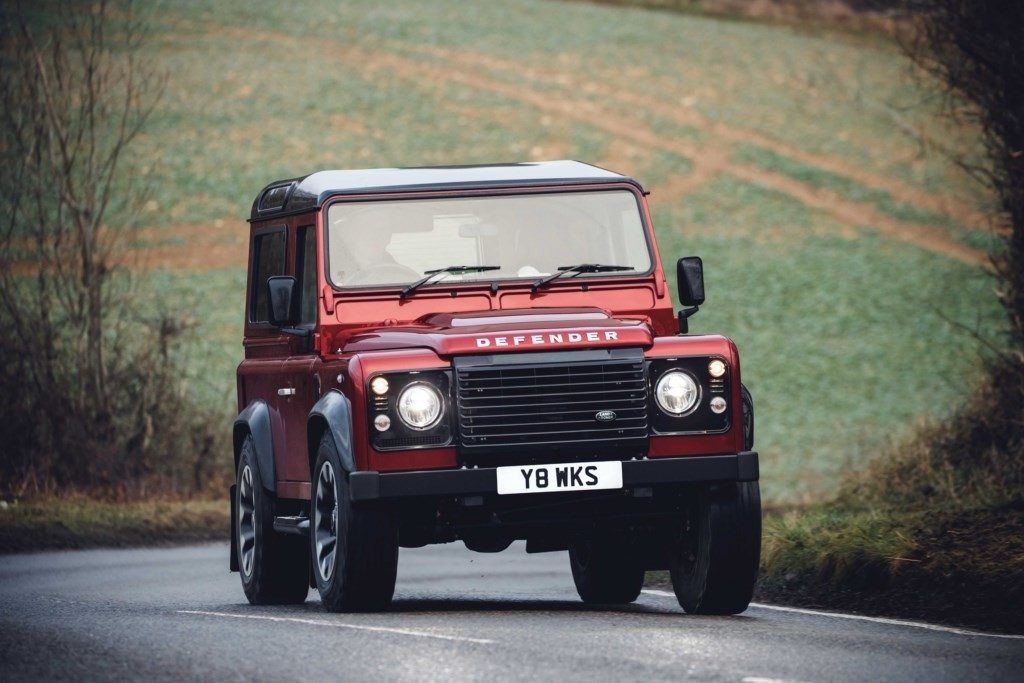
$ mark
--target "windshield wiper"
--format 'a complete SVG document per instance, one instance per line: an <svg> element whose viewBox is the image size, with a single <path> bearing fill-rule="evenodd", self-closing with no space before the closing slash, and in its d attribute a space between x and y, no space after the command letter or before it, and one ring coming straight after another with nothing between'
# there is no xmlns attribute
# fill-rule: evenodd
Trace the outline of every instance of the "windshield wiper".
<svg viewBox="0 0 1024 683"><path fill-rule="evenodd" d="M501 265L479 265L475 266L459 265L455 265L437 269L424 271L424 277L410 284L403 288L400 294L400 298L403 299L420 287L440 279L438 275L446 275L454 273L462 273L492 271L501 269Z"/></svg>
<svg viewBox="0 0 1024 683"><path fill-rule="evenodd" d="M536 293L539 289L557 279L567 275L571 277L575 277L581 274L590 273L624 271L635 270L635 268L628 266L611 265L587 263L570 266L561 266L557 268L558 272L547 276L535 282L532 286L532 293Z"/></svg>

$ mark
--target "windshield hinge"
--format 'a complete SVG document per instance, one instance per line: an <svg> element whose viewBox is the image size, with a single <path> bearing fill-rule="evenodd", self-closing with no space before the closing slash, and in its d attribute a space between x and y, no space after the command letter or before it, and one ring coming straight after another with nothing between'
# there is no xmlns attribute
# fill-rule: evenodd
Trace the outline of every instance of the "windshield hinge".
<svg viewBox="0 0 1024 683"><path fill-rule="evenodd" d="M322 290L321 295L324 301L325 312L333 316L335 310L334 291L330 285L325 285Z"/></svg>

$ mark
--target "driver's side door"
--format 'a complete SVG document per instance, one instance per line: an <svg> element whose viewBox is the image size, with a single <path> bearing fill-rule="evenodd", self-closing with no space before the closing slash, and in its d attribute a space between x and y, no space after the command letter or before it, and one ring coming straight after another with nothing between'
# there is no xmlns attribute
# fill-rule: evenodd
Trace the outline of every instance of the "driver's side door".
<svg viewBox="0 0 1024 683"><path fill-rule="evenodd" d="M292 352L292 338L269 323L269 304L266 281L268 277L288 274L288 231L285 225L254 228L250 242L249 272L247 292L245 332L243 343L245 358L238 369L240 396L239 411L256 400L263 400L268 406L272 431L276 478L281 479L285 457L287 424L280 408L289 387L284 381L285 365Z"/></svg>

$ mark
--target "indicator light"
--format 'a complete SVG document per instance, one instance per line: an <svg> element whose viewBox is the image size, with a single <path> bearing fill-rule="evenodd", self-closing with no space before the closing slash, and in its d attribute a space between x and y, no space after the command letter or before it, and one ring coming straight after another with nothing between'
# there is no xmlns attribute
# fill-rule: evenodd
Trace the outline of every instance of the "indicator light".
<svg viewBox="0 0 1024 683"><path fill-rule="evenodd" d="M383 395L387 393L389 389L389 383L387 379L379 376L372 380L370 386L372 391L377 395Z"/></svg>

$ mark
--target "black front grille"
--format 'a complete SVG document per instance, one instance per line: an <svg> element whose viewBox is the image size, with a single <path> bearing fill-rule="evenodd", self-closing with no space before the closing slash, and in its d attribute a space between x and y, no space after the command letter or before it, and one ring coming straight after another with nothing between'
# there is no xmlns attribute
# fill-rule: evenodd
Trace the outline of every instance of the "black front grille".
<svg viewBox="0 0 1024 683"><path fill-rule="evenodd" d="M559 456L609 456L628 459L645 453L648 433L647 383L643 355L641 349L600 349L596 350L464 357L455 360L459 440L463 454L516 454L516 461L528 462Z"/></svg>

